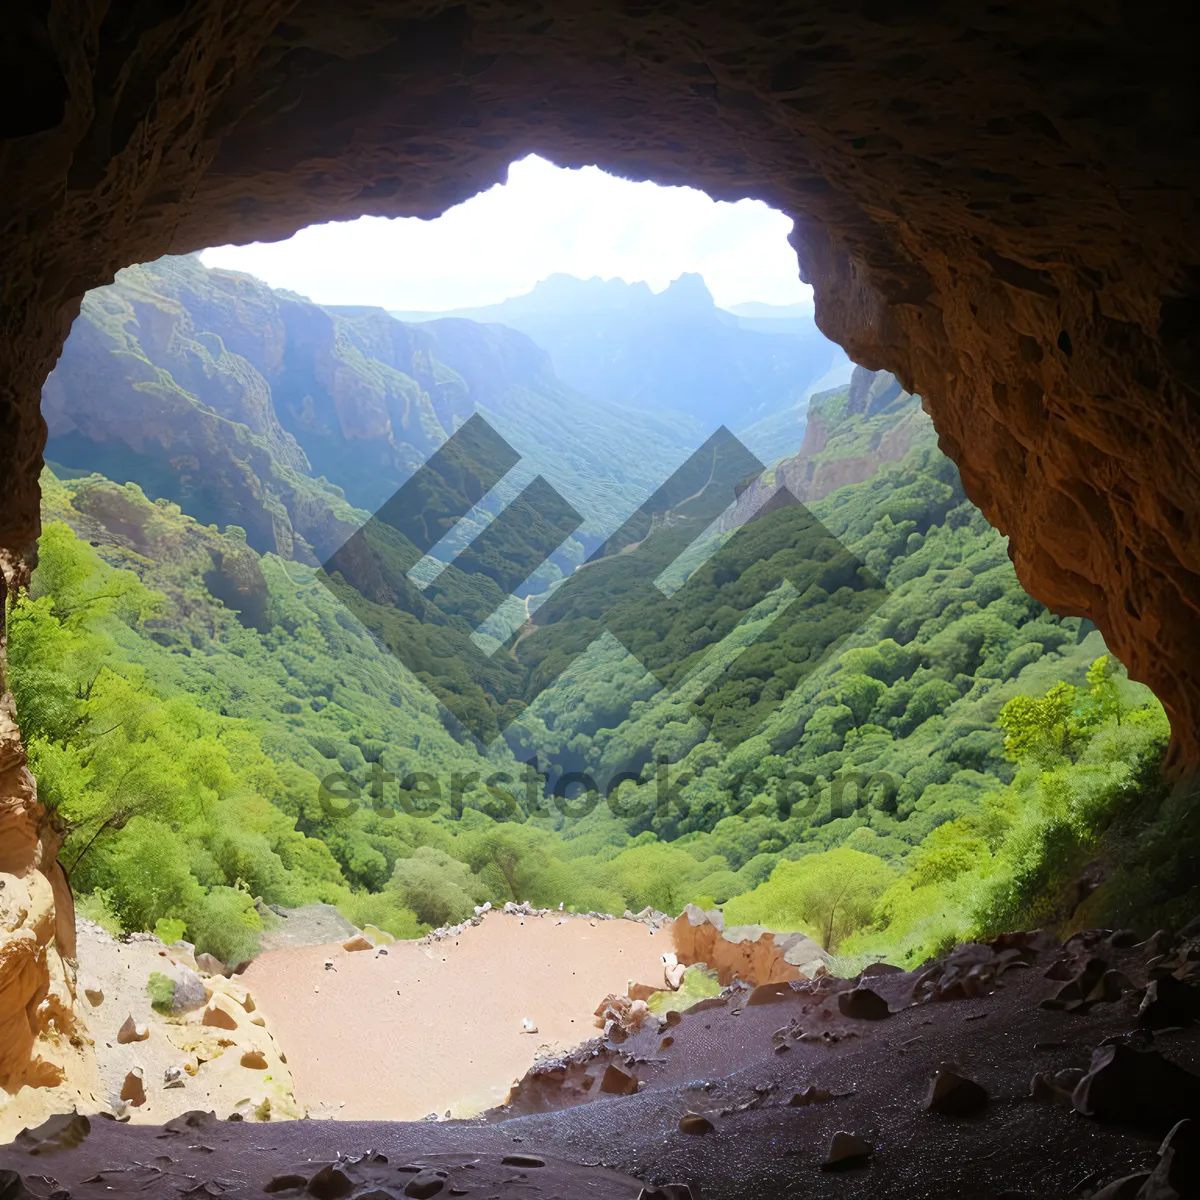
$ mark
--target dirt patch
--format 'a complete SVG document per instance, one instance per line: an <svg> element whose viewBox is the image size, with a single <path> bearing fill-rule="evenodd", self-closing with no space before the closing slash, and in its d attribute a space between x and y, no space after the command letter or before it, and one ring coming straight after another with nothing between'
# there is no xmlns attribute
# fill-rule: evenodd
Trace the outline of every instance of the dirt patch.
<svg viewBox="0 0 1200 1200"><path fill-rule="evenodd" d="M294 1076L297 1100L313 1115L351 1119L414 1120L436 1115L470 1116L502 1103L510 1088L541 1057L556 1055L596 1035L592 1013L607 993L624 993L630 981L662 984L662 954L670 949L669 937L635 921L492 913L482 923L441 941L401 942L378 949L346 952L341 944L271 951L255 959L242 978L269 1019ZM527 1020L537 1032L525 1032Z"/></svg>

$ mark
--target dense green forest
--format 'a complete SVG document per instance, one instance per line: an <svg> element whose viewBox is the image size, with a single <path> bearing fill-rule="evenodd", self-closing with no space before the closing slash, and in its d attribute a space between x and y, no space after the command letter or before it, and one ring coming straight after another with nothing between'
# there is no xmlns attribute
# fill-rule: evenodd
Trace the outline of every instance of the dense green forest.
<svg viewBox="0 0 1200 1200"><path fill-rule="evenodd" d="M916 961L952 939L1050 917L1071 874L1114 821L1155 789L1168 727L1149 692L1127 681L1090 626L1053 617L1019 588L1000 537L971 505L911 397L895 417L925 423L905 457L809 506L889 593L851 633L826 640L807 667L795 639L754 637L761 607L737 627L747 647L721 676L727 709L747 713L756 730L727 750L687 689L667 688L612 635L597 638L523 714L519 737L484 754L447 733L431 695L330 594L311 567L250 547L241 528L203 526L172 502L95 476L44 479L44 531L32 587L10 614L10 673L41 794L66 834L62 858L84 912L123 930L181 921L190 940L230 961L252 954L270 904L335 903L352 919L407 936L466 915L482 900L522 899L584 911L724 905L727 920L806 930L836 952ZM631 772L611 802L552 785L576 769L604 779ZM728 532L682 556L675 580L703 579L730 540ZM839 429L872 415L848 410L845 390L817 399L813 410Z"/></svg>
<svg viewBox="0 0 1200 1200"><path fill-rule="evenodd" d="M810 402L804 443L741 489L758 468L736 443L727 479L698 453L718 401L791 437L801 367L820 351L810 327L760 329L720 314L692 282L629 308L627 290L579 285L610 314L597 341L585 317L555 310L557 353L579 375L597 355L612 367L599 400L562 383L549 356L521 332L460 318L408 325L375 308L329 308L185 257L132 268L88 296L43 398L50 431L39 566L9 619L10 675L40 792L65 837L61 858L83 910L115 929L162 929L232 962L252 954L273 906L334 903L351 919L407 938L507 898L584 911L722 905L729 920L806 930L837 954L917 960L952 939L1069 915L1073 882L1092 857L1136 827L1164 878L1186 870L1164 823L1135 824L1159 798L1167 721L1147 690L1129 682L1090 624L1054 617L1020 588L1001 537L969 502L919 403L890 376L865 372ZM330 577L318 569L389 495L478 415L502 436L501 465L450 535L430 537L357 598L346 590L354 553ZM439 565L469 542L503 561L511 538L558 543L543 496L522 520L513 498L539 473L561 497L562 546L525 581ZM673 371L700 344L721 359L704 384ZM453 730L438 696L480 740Z"/></svg>

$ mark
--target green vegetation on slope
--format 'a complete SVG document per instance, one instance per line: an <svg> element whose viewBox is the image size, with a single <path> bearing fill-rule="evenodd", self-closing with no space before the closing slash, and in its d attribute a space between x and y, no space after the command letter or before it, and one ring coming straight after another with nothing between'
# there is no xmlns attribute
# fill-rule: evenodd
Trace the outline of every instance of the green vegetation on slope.
<svg viewBox="0 0 1200 1200"><path fill-rule="evenodd" d="M482 411L525 459L498 488L497 501L504 504L539 471L587 516L583 527L542 571L535 592L573 565L682 460L694 431L685 420L660 418L581 395L556 378L546 354L514 329L452 320L410 327L377 308L327 308L239 273L205 268L196 257L169 257L121 271L112 285L89 292L42 398L49 429L47 459L74 472L98 472L119 482L136 482L151 498L171 500L203 523L239 524L252 548L313 564L326 559L472 414ZM478 520L465 520L449 539L458 548L479 530Z"/></svg>
<svg viewBox="0 0 1200 1200"><path fill-rule="evenodd" d="M928 423L901 404L893 418L915 423L907 455L811 505L814 513L891 593L830 658L786 638L768 637L768 611L737 628L750 646L721 678L727 706L763 727L729 752L709 732L688 698L663 688L614 637L600 637L524 712L520 759L501 745L485 755L450 736L428 691L337 603L309 566L254 549L240 528L203 526L172 503L95 476L45 483L45 530L32 592L16 601L10 624L10 672L41 793L66 834L62 858L86 910L128 930L179 921L199 947L231 960L251 953L271 904L335 903L352 919L404 936L466 916L484 898L613 911L725 904L728 919L803 929L840 953L919 959L955 938L1070 916L1072 884L1090 854L1158 804L1166 719L1147 691L1123 680L1094 629L1050 615L1019 588L1001 538L965 499L954 467L936 450ZM716 577L695 552L677 582L708 580L736 613L755 584L751 568ZM630 771L611 804L553 786L570 770L605 779ZM862 446L857 415L825 396L832 445ZM659 627L648 609L646 627L682 662L690 652L684 625ZM533 756L549 784L523 788Z"/></svg>

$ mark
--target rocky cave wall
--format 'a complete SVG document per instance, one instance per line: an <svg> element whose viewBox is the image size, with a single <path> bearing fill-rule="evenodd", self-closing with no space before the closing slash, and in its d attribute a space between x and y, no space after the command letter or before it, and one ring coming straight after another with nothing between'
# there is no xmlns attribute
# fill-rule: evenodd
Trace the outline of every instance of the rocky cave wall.
<svg viewBox="0 0 1200 1200"><path fill-rule="evenodd" d="M28 556L37 532L37 477L43 435L37 400L82 293L127 263L228 241L280 237L313 220L375 214L432 216L501 178L509 160L534 150L568 166L592 162L631 176L701 186L717 197L758 196L797 218L793 242L823 330L867 367L888 369L923 397L973 499L1008 536L1023 584L1056 611L1091 617L1135 676L1152 685L1171 712L1178 763L1200 763L1200 640L1193 636L1200 594L1198 427L1200 271L1198 100L1183 5L853 0L847 4L660 0L375 0L370 4L324 0L158 0L111 6L98 0L37 0L6 15L0 63L0 157L4 335L0 342L0 544Z"/></svg>
<svg viewBox="0 0 1200 1200"><path fill-rule="evenodd" d="M508 161L534 150L566 166L593 163L632 177L699 186L720 198L758 197L793 216L801 275L815 286L818 324L864 366L888 369L923 398L972 498L1007 535L1024 586L1059 613L1090 616L1136 677L1150 684L1171 712L1177 766L1200 765L1200 477L1200 263L1198 101L1183 4L957 0L713 0L698 4L674 0L142 0L29 0L0 17L0 238L3 332L0 342L0 536L9 584L19 584L38 534L38 474L44 437L38 397L85 289L108 282L122 265L229 241L279 238L312 221L371 214L431 216L503 178ZM4 711L0 723L5 811L40 829L15 726Z"/></svg>

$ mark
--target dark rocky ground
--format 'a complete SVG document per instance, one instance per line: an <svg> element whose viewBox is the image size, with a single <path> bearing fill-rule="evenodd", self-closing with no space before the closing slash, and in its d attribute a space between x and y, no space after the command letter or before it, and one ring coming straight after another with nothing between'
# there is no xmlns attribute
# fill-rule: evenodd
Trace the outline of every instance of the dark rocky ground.
<svg viewBox="0 0 1200 1200"><path fill-rule="evenodd" d="M509 1108L481 1121L407 1124L302 1122L263 1125L196 1119L173 1130L92 1119L85 1137L79 1120L57 1139L77 1144L59 1149L42 1134L28 1134L0 1150L0 1166L22 1176L0 1181L0 1196L125 1196L259 1197L272 1179L283 1197L443 1195L490 1197L637 1197L641 1187L684 1182L700 1200L794 1196L862 1198L976 1197L997 1200L1200 1196L1200 1139L1193 1124L1175 1128L1167 1156L1158 1149L1177 1122L1200 1117L1200 937L1162 937L1133 946L1134 937L1095 932L1059 945L1044 935L1012 935L989 947L963 946L929 970L732 992L659 1031L645 1028L620 1044L597 1042L523 1080ZM869 1156L825 1170L831 1139L843 1130L870 1146ZM978 1088L944 1077L940 1113L926 1110L931 1080L947 1063ZM624 1082L610 1067L641 1081L632 1095L602 1091ZM792 1099L811 1087L832 1095L806 1104ZM684 1123L708 1132L681 1132L680 1119L691 1112L707 1119ZM1156 1176L1111 1185L1157 1167Z"/></svg>

